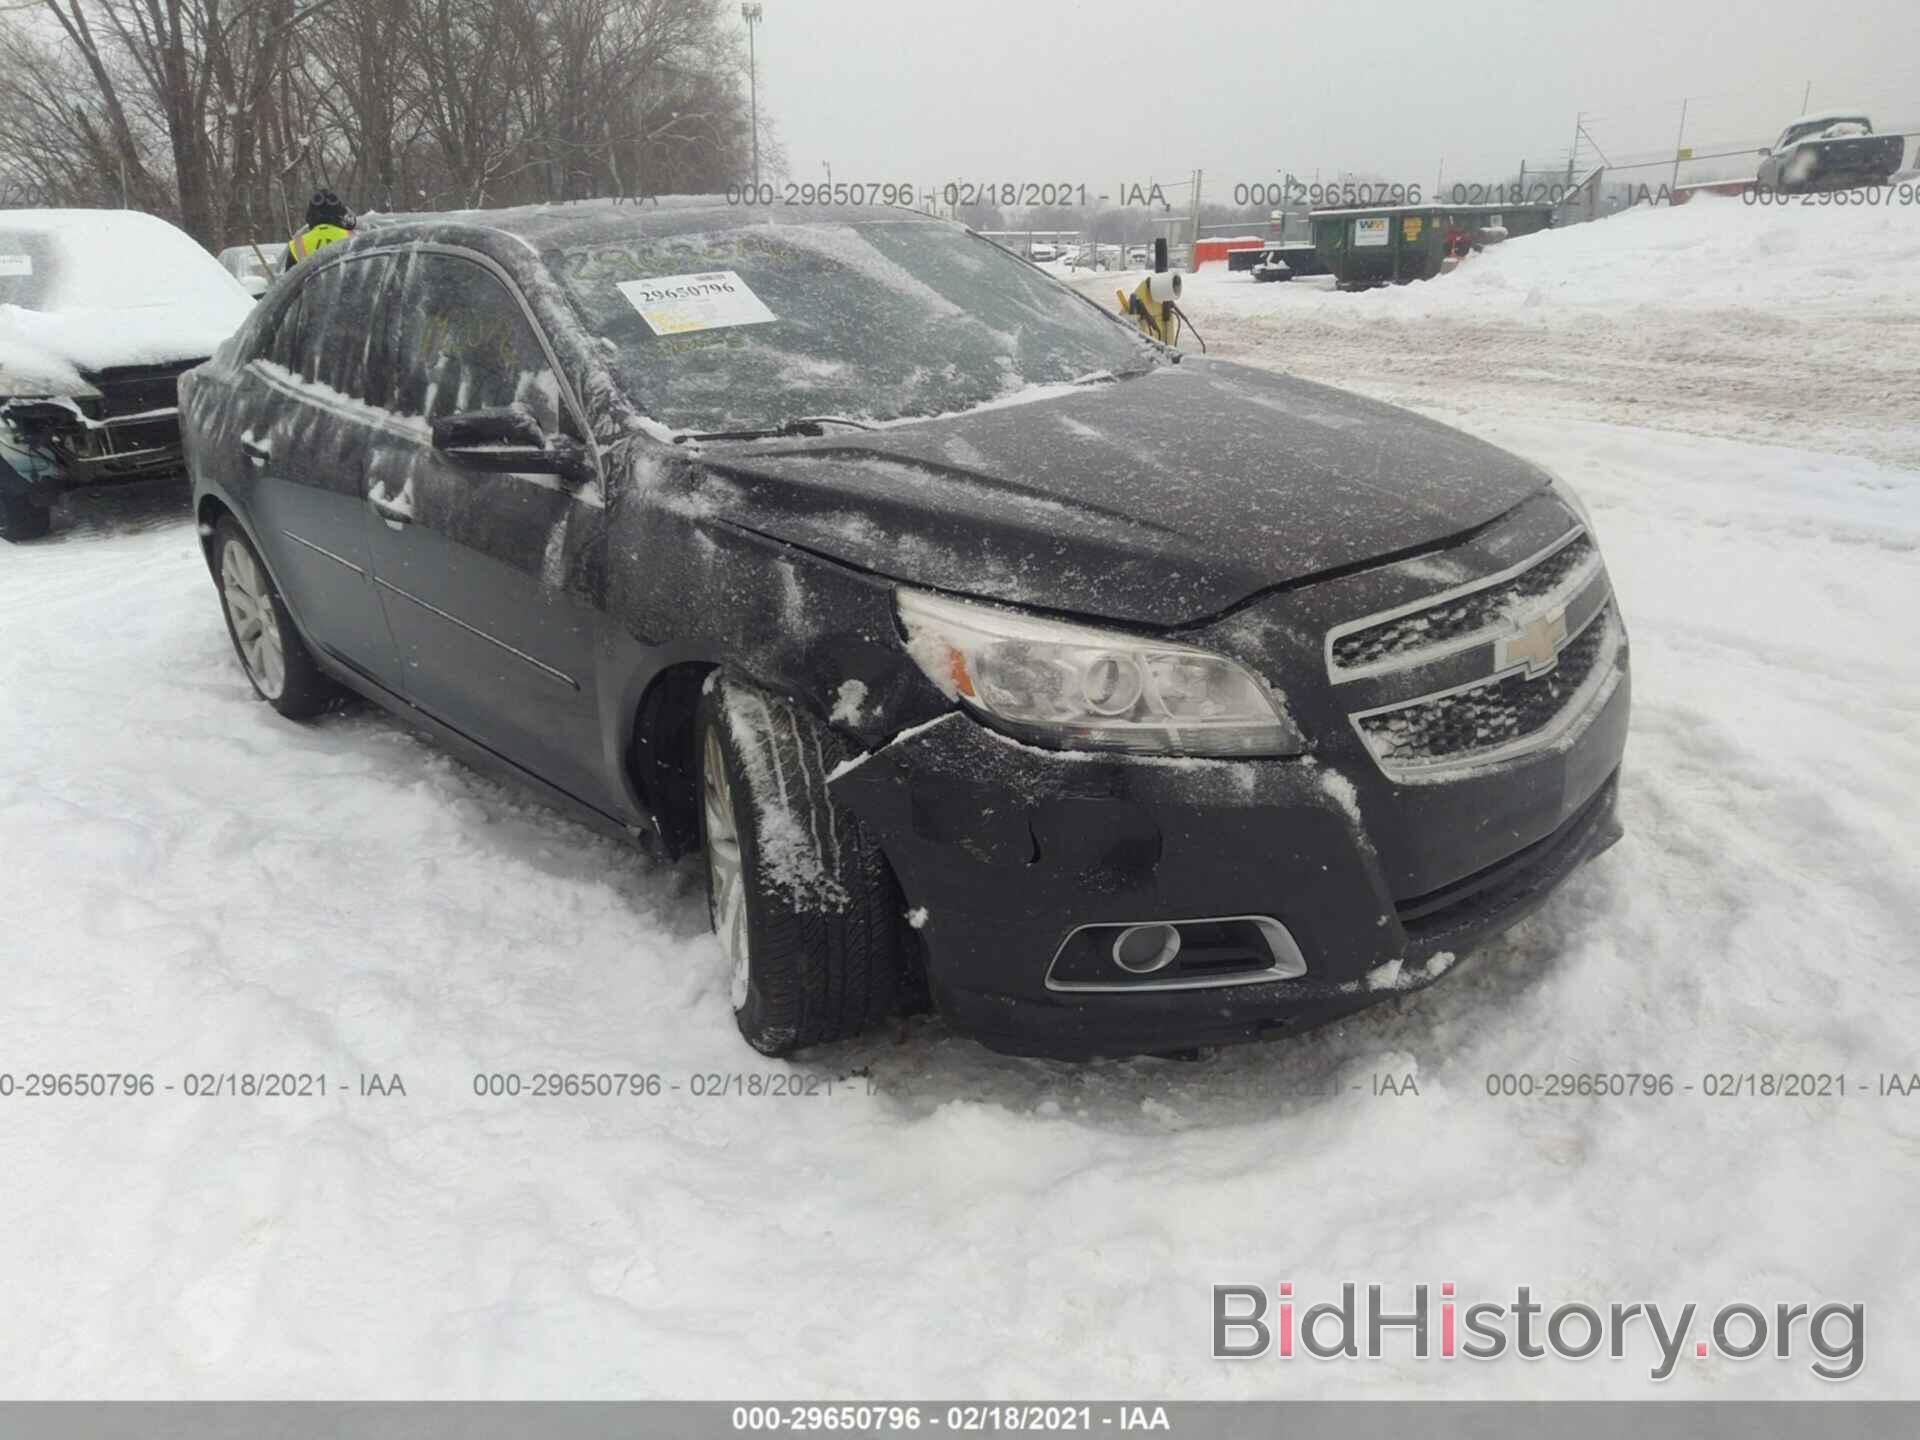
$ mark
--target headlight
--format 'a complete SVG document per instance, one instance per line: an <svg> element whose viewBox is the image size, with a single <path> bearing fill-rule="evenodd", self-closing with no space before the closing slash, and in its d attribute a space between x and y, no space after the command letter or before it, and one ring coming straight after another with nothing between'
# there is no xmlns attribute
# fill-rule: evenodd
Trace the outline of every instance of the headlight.
<svg viewBox="0 0 1920 1440"><path fill-rule="evenodd" d="M1202 756L1291 755L1305 750L1304 737L1286 714L1283 702L1242 665L1205 651L1027 616L1017 612L902 590L896 597L911 656L937 686L1007 732L1056 747Z"/></svg>
<svg viewBox="0 0 1920 1440"><path fill-rule="evenodd" d="M1577 517L1591 535L1593 529L1591 515L1586 504L1570 484L1556 473L1548 471L1553 493L1567 509Z"/></svg>

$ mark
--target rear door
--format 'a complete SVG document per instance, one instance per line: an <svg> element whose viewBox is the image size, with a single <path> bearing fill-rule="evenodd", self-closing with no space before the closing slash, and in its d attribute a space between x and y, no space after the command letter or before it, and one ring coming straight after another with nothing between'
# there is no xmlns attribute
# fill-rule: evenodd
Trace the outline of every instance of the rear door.
<svg viewBox="0 0 1920 1440"><path fill-rule="evenodd" d="M250 505L255 532L283 595L311 641L347 667L392 688L399 672L396 651L372 577L365 485L366 463L382 418L366 397L384 386L384 338L374 320L395 270L390 256L351 257L306 275L263 350L245 368L240 379L242 412L250 418L233 439L252 478Z"/></svg>
<svg viewBox="0 0 1920 1440"><path fill-rule="evenodd" d="M458 464L432 448L429 428L432 420L467 411L523 404L549 434L585 435L582 419L564 395L551 354L504 274L477 256L441 247L412 247L399 262L400 292L389 319L394 368L392 406L418 428L377 439L369 470L373 567L411 700L434 717L589 805L618 810L598 709L597 657L604 526L599 486L572 487L549 475L491 473Z"/></svg>

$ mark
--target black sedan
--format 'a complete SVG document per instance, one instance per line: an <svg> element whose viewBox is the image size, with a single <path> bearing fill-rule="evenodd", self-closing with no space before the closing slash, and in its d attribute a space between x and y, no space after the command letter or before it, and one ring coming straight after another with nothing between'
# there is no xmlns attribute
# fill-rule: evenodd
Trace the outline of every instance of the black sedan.
<svg viewBox="0 0 1920 1440"><path fill-rule="evenodd" d="M1513 922L1610 841L1628 705L1626 634L1580 502L1537 467L1440 425L1333 389L1167 351L1018 258L961 228L902 211L775 212L704 203L557 207L409 219L370 228L298 270L182 388L185 439L209 562L242 663L258 693L288 717L312 716L349 689L402 713L472 759L513 772L583 817L675 853L703 850L739 1028L768 1054L832 1040L923 998L989 1045L1037 1054L1127 1054L1265 1037L1436 979L1458 953Z"/></svg>

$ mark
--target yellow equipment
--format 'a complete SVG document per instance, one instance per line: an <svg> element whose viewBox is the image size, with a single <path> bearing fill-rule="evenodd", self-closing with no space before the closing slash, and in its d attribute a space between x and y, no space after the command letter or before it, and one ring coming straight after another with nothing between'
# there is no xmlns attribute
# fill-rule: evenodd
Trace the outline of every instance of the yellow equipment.
<svg viewBox="0 0 1920 1440"><path fill-rule="evenodd" d="M1131 293L1116 291L1120 312L1134 320L1141 332L1149 338L1170 346L1176 345L1185 320L1176 303L1182 288L1179 273L1169 271L1157 271L1144 278Z"/></svg>

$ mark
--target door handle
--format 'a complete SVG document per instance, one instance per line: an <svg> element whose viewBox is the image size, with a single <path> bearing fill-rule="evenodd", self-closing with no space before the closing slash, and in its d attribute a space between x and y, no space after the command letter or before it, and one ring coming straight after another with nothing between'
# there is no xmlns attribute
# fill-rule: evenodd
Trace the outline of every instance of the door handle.
<svg viewBox="0 0 1920 1440"><path fill-rule="evenodd" d="M413 518L410 509L398 502L385 499L377 496L369 495L368 500L371 507L391 528L397 529L411 523Z"/></svg>
<svg viewBox="0 0 1920 1440"><path fill-rule="evenodd" d="M242 451L250 463L257 467L264 466L271 458L271 446L265 442L253 438L249 435L243 435L239 443Z"/></svg>

